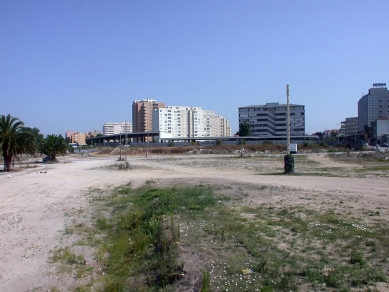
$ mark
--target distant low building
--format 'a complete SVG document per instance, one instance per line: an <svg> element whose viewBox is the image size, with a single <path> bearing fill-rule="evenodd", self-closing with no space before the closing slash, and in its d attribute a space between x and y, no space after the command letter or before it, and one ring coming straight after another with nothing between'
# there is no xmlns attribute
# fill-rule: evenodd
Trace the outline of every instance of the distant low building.
<svg viewBox="0 0 389 292"><path fill-rule="evenodd" d="M345 123L345 133L347 136L354 135L357 133L358 129L358 117L348 117L350 118L346 118Z"/></svg>
<svg viewBox="0 0 389 292"><path fill-rule="evenodd" d="M74 132L72 136L72 138L70 142L73 143L78 143L80 145L86 145L86 135L85 133L75 132Z"/></svg>
<svg viewBox="0 0 389 292"><path fill-rule="evenodd" d="M372 139L376 141L381 142L382 140L382 136L388 136L389 134L389 118L387 117L383 117L378 119L374 122L372 122Z"/></svg>

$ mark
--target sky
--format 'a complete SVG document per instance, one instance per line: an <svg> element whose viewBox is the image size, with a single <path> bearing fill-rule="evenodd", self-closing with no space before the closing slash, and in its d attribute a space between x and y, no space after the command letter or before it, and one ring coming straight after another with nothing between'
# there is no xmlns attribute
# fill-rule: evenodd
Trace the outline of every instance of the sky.
<svg viewBox="0 0 389 292"><path fill-rule="evenodd" d="M169 106L194 106L213 111L228 119L234 134L238 129L238 107L258 105L274 102L286 103L286 84L290 85L290 103L305 105L307 133L340 128L340 122L358 115L357 101L376 83L389 83L389 1L339 0L182 0L149 1L117 0L113 1L85 0L54 1L50 0L1 0L0 5L0 115L10 114L20 119L29 127L36 127L44 134L64 134L69 130L84 132L101 130L106 122L132 121L132 101L150 98L165 103Z"/></svg>

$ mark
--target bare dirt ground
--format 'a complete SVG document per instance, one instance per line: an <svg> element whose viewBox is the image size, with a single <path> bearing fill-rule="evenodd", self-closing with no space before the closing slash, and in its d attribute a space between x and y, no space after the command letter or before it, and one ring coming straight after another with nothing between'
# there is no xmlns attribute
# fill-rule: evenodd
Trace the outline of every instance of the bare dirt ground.
<svg viewBox="0 0 389 292"><path fill-rule="evenodd" d="M282 172L282 156L271 156L267 159L259 157L240 158L236 155L190 155L137 157L129 157L131 170L117 170L117 156L79 158L75 157L60 158L60 164L37 164L38 166L8 173L0 172L0 291L49 291L54 287L66 292L68 287L75 285L74 280L62 276L55 272L56 267L48 262L50 251L67 244L73 239L65 234L67 226L78 210L88 214L94 211L90 206L88 191L91 187L103 189L131 182L134 187L142 186L146 181L153 180L162 185L169 185L177 183L203 183L219 185L232 185L241 192L246 194L244 203L251 206L266 204L282 206L304 205L314 209L324 208L353 213L366 223L372 220L366 213L380 211L380 219L389 222L389 187L387 171L377 175L366 177L355 177L346 175L348 171L363 168L363 165L331 161L325 154L308 154L300 163L296 163L296 170L303 172L299 175L268 175ZM318 172L322 168L330 168L337 172L334 177L309 175L309 172Z"/></svg>

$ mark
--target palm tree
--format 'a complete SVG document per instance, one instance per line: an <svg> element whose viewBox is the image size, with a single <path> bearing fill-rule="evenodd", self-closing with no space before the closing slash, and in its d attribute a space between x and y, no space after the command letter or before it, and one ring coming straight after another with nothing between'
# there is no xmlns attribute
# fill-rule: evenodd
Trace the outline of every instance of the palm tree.
<svg viewBox="0 0 389 292"><path fill-rule="evenodd" d="M43 139L40 145L41 153L43 153L48 156L49 156L51 161L56 161L56 155L59 154L64 154L66 153L68 149L68 145L62 135L50 134L52 135L46 135L48 136L44 139Z"/></svg>
<svg viewBox="0 0 389 292"><path fill-rule="evenodd" d="M18 154L26 153L27 154L35 155L36 147L35 138L33 134L24 127L24 123L17 118L11 116L9 113L7 116L1 115L0 118L0 150L4 159L4 171L10 171L11 167L12 158Z"/></svg>

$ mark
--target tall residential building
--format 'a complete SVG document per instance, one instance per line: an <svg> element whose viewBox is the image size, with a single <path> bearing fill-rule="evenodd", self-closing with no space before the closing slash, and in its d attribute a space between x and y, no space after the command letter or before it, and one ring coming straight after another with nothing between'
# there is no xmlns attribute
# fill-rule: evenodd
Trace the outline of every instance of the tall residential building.
<svg viewBox="0 0 389 292"><path fill-rule="evenodd" d="M287 104L271 103L267 103L264 105L254 105L242 107L239 108L239 124L246 121L250 126L250 134L253 136L287 136ZM290 134L294 136L305 135L305 105L290 104Z"/></svg>
<svg viewBox="0 0 389 292"><path fill-rule="evenodd" d="M118 122L112 123L113 122L105 123L103 126L103 135L110 135L124 133L128 133L132 132L132 124L126 121L122 122Z"/></svg>
<svg viewBox="0 0 389 292"><path fill-rule="evenodd" d="M215 114L215 112L210 110L204 110L200 107L170 106L163 108L155 109L153 113L153 131L159 131L169 133L171 133L173 138L192 137L204 137L227 136L231 136L231 129L227 120L219 115Z"/></svg>
<svg viewBox="0 0 389 292"><path fill-rule="evenodd" d="M228 137L232 136L231 133L231 128L229 124L228 120L223 117L219 115L215 115L215 136L220 137Z"/></svg>
<svg viewBox="0 0 389 292"><path fill-rule="evenodd" d="M358 117L348 117L350 118L346 118L345 123L345 135L351 136L349 135L355 135L358 130Z"/></svg>
<svg viewBox="0 0 389 292"><path fill-rule="evenodd" d="M372 88L370 88L368 94L362 96L358 103L358 131L363 133L366 129L371 127L373 122L380 118L389 116L389 92L386 86L386 83L374 83Z"/></svg>
<svg viewBox="0 0 389 292"><path fill-rule="evenodd" d="M158 102L152 99L144 99L142 100L134 100L132 107L132 116L133 132L146 132L151 131L153 127L152 120L153 112L155 109L167 107L164 102Z"/></svg>

